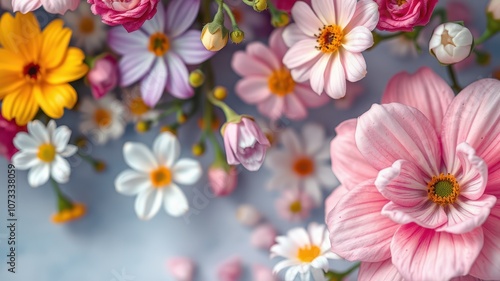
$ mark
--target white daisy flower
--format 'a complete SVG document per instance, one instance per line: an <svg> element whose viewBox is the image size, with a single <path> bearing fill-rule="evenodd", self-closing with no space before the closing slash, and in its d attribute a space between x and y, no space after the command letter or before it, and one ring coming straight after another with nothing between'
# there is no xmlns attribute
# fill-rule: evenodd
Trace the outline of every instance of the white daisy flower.
<svg viewBox="0 0 500 281"><path fill-rule="evenodd" d="M161 113L161 110L156 110L147 105L144 101L141 94L140 88L141 87L137 85L130 88L126 88L122 89L122 98L127 110L127 121L129 122L136 123L140 121L157 121L157 119Z"/></svg>
<svg viewBox="0 0 500 281"><path fill-rule="evenodd" d="M104 144L111 139L117 139L123 135L126 123L126 108L119 100L115 99L111 93L98 100L87 97L83 98L78 108L82 115L83 120L80 124L80 131L94 142L100 145Z"/></svg>
<svg viewBox="0 0 500 281"><path fill-rule="evenodd" d="M29 169L28 176L28 182L30 186L37 187L47 182L51 176L57 183L66 183L69 179L71 168L68 161L62 157L69 157L77 152L77 147L68 143L71 135L71 130L66 126L61 126L56 128L56 124L54 120L50 120L46 128L39 120L35 120L27 124L28 133L22 131L16 135L13 141L14 144L19 151L12 157L12 162L17 169L25 170Z"/></svg>
<svg viewBox="0 0 500 281"><path fill-rule="evenodd" d="M190 159L178 159L180 154L180 145L178 139L172 133L166 132L159 135L154 142L152 151L143 144L129 142L125 144L123 150L125 161L132 169L125 170L116 177L115 184L116 190L122 194L131 196L137 195L135 203L135 210L139 218L145 220L151 219L158 212L162 203L167 213L173 216L182 216L188 209L188 202L183 192L176 184L192 185L201 177L202 171L201 167L198 161Z"/></svg>
<svg viewBox="0 0 500 281"><path fill-rule="evenodd" d="M275 275L286 268L285 281L293 281L300 272L300 280L311 280L311 275L313 276L312 280L318 281L325 280L323 272L328 270L329 264L328 259L339 259L341 258L329 250L331 246L326 226L322 224L310 223L307 230L300 227L289 230L286 236L280 236L276 238L277 243L270 248L271 258L278 256L286 258L285 260L281 261L274 266L273 271Z"/></svg>
<svg viewBox="0 0 500 281"><path fill-rule="evenodd" d="M320 186L332 188L338 185L338 181L334 175L330 167L330 151L329 142L326 138L324 129L319 124L306 124L302 129L302 139L290 128L285 129L281 132L279 137L284 149L273 149L269 150L265 161L265 166L276 172L268 183L268 187L272 189L276 188L281 189L289 188L296 189L303 188L311 197L317 206L321 205L323 196Z"/></svg>
<svg viewBox="0 0 500 281"><path fill-rule="evenodd" d="M74 44L84 50L86 54L92 54L97 51L101 50L107 38L107 34L106 25L102 23L100 17L92 14L90 6L87 2L83 1L76 10L72 12L68 11L63 17L64 20L73 32Z"/></svg>

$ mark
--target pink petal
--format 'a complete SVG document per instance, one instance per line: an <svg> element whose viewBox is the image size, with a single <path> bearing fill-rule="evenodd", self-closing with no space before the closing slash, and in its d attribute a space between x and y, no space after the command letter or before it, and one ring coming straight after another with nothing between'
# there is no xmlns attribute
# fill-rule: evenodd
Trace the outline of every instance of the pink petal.
<svg viewBox="0 0 500 281"><path fill-rule="evenodd" d="M323 26L324 25L318 18L314 13L309 5L301 1L296 2L291 11L292 16L295 22L300 29L303 33L310 37L314 37ZM353 0L348 0L351 1Z"/></svg>
<svg viewBox="0 0 500 281"><path fill-rule="evenodd" d="M282 36L285 43L288 47L291 47L297 43L297 42L308 39L312 39L312 38L304 34L297 25L297 24L292 23L284 29Z"/></svg>
<svg viewBox="0 0 500 281"><path fill-rule="evenodd" d="M352 82L356 82L360 80L365 77L367 72L366 69L366 63L364 58L361 53L352 53L343 49L340 54L341 61L345 71L346 79Z"/></svg>
<svg viewBox="0 0 500 281"><path fill-rule="evenodd" d="M403 277L399 273L397 269L393 264L390 258L384 261L371 263L369 262L361 262L358 276L358 280L373 280L394 281L403 281Z"/></svg>
<svg viewBox="0 0 500 281"><path fill-rule="evenodd" d="M335 12L336 24L340 26L342 29L346 27L351 20L356 10L357 2L356 0L333 0L335 9ZM325 0L327 1L332 1L332 0Z"/></svg>
<svg viewBox="0 0 500 281"><path fill-rule="evenodd" d="M288 48L283 39L284 28L276 28L271 34L269 40L269 46L271 50L276 56L280 63L281 64L283 58Z"/></svg>
<svg viewBox="0 0 500 281"><path fill-rule="evenodd" d="M324 25L328 25L336 23L335 19L335 14L334 1L312 0L311 2L313 10Z"/></svg>
<svg viewBox="0 0 500 281"><path fill-rule="evenodd" d="M159 32L163 33L165 30L164 31L165 21L165 9L162 2L160 1L156 9L156 14L150 20L146 20L142 25L140 28L142 30L146 33L150 35Z"/></svg>
<svg viewBox="0 0 500 281"><path fill-rule="evenodd" d="M316 64L312 67L311 72L310 84L313 91L317 93L317 94L321 94L323 91L325 83L325 78L326 68L329 63L331 56L330 54L323 54Z"/></svg>
<svg viewBox="0 0 500 281"><path fill-rule="evenodd" d="M395 102L414 107L421 111L429 120L439 133L444 114L454 97L453 91L445 81L431 69L426 67L422 67L414 74L409 74L406 72L401 72L392 77L387 86L382 97L382 103L390 103Z"/></svg>
<svg viewBox="0 0 500 281"><path fill-rule="evenodd" d="M313 60L323 58L325 55L315 48L317 43L314 39L306 39L308 40L303 40L299 42L294 45L288 50L283 58L283 63L288 67L286 68L292 69L303 65Z"/></svg>
<svg viewBox="0 0 500 281"><path fill-rule="evenodd" d="M372 0L361 0L357 2L355 12L350 21L348 25L345 27L344 32L348 33L357 26L364 26L371 31L375 28L379 20L378 6L376 2Z"/></svg>
<svg viewBox="0 0 500 281"><path fill-rule="evenodd" d="M485 162L481 158L476 155L476 151L468 144L464 142L458 145L456 154L460 161L461 166L460 191L460 195L472 200L475 200L479 198L483 195L488 179L488 168Z"/></svg>
<svg viewBox="0 0 500 281"><path fill-rule="evenodd" d="M414 222L415 223L422 227L433 229L438 227L446 223L447 219L446 213L440 205L436 204L429 200L423 200L419 204L415 206L407 207L396 204L392 202L387 203L382 209L381 214L388 217L393 221L400 224L406 224Z"/></svg>
<svg viewBox="0 0 500 281"><path fill-rule="evenodd" d="M138 52L142 52L149 53L147 49L148 44L149 40L148 36L140 30L130 33L125 30L122 26L118 26L110 29L108 36L108 42L111 49L115 52L121 55L134 54Z"/></svg>
<svg viewBox="0 0 500 281"><path fill-rule="evenodd" d="M200 0L184 0L182 1L171 1L166 11L166 29L167 33L170 37L174 38L183 33L189 28L194 21L198 13L200 4ZM161 3L158 8L159 10L161 7Z"/></svg>
<svg viewBox="0 0 500 281"><path fill-rule="evenodd" d="M145 103L151 107L153 107L157 104L164 92L166 83L170 73L167 70L167 68L163 59L156 59L156 62L152 69L148 74L141 82L141 91L142 97Z"/></svg>
<svg viewBox="0 0 500 281"><path fill-rule="evenodd" d="M326 80L325 91L329 97L336 99L343 98L346 93L346 80L344 67L342 64L341 58L338 52L331 60L326 72L324 75Z"/></svg>
<svg viewBox="0 0 500 281"><path fill-rule="evenodd" d="M374 262L382 261L390 257L389 245L395 232L400 226L381 214L382 207L388 202L376 189L371 179L357 186L342 197L334 209L329 214L326 221L330 232L330 239L333 252L348 260L360 260Z"/></svg>
<svg viewBox="0 0 500 281"><path fill-rule="evenodd" d="M327 218L329 214L335 207L343 196L347 194L350 191L342 185L340 185L326 198L325 203L325 218Z"/></svg>
<svg viewBox="0 0 500 281"><path fill-rule="evenodd" d="M37 9L42 5L41 1L37 0L8 0L11 4L12 2L12 7L14 12L18 12L18 11L24 14L33 11Z"/></svg>
<svg viewBox="0 0 500 281"><path fill-rule="evenodd" d="M242 267L240 258L236 257L234 257L222 262L218 267L217 274L217 280L224 281L237 281L240 279L242 272Z"/></svg>
<svg viewBox="0 0 500 281"><path fill-rule="evenodd" d="M186 99L192 97L194 93L193 88L189 84L188 80L189 74L187 68L182 61L179 56L171 52L164 55L167 61L168 71L169 74L167 84L166 86L169 93L175 97L182 99Z"/></svg>
<svg viewBox="0 0 500 281"><path fill-rule="evenodd" d="M483 246L483 232L482 228L477 228L468 233L459 235L442 232L437 232L433 230L423 228L415 224L407 224L401 226L394 235L391 245L392 261L402 276L407 280L448 280L454 277L462 276L468 274L471 267Z"/></svg>
<svg viewBox="0 0 500 281"><path fill-rule="evenodd" d="M357 121L356 119L350 119L343 122L335 129L337 136L332 141L330 146L332 166L332 170L344 187L350 190L351 189L358 184L368 179L377 178L378 171L369 164L360 153L355 142L355 133ZM349 154L344 152L349 151Z"/></svg>
<svg viewBox="0 0 500 281"><path fill-rule="evenodd" d="M500 81L493 79L482 79L467 86L452 102L443 120L442 133L442 144L444 153L443 158L448 171L456 171L460 165L455 154L455 149L461 142L466 142L476 150L476 154L484 160L490 167L496 165L500 160L500 145L500 126L498 126L500 119L500 96L498 93L500 86Z"/></svg>
<svg viewBox="0 0 500 281"><path fill-rule="evenodd" d="M254 42L256 43L249 44L246 49L247 53L252 57L257 60L265 64L271 69L275 70L283 68L282 67L281 59L280 61L276 56L268 47L263 44L259 42Z"/></svg>
<svg viewBox="0 0 500 281"><path fill-rule="evenodd" d="M291 70L291 74L293 78L294 81L298 83L302 83L308 80L309 80L310 76L311 70L314 65L314 64L322 57L318 55L318 56L307 62L299 67L292 69Z"/></svg>
<svg viewBox="0 0 500 281"><path fill-rule="evenodd" d="M271 95L267 82L267 78L252 76L239 80L236 85L235 90L237 94L241 99L247 103L252 104L259 103L269 98Z"/></svg>
<svg viewBox="0 0 500 281"><path fill-rule="evenodd" d="M345 35L343 41L346 42L342 44L343 48L350 52L355 53L359 53L367 49L372 46L374 42L373 40L373 36L370 30L363 26L358 26L354 28L349 32Z"/></svg>
<svg viewBox="0 0 500 281"><path fill-rule="evenodd" d="M283 113L284 109L284 99L280 97L278 97L274 95L269 95L267 99L259 103L258 108L259 112L264 115L270 118L271 120L275 120L281 117Z"/></svg>
<svg viewBox="0 0 500 281"><path fill-rule="evenodd" d="M482 279L476 278L470 275L468 275L466 276L457 277L452 279L450 280L452 281L483 281Z"/></svg>
<svg viewBox="0 0 500 281"><path fill-rule="evenodd" d="M498 280L500 275L500 267L497 265L500 258L500 202L497 202L496 206L492 209L488 218L482 226L484 234L484 245L480 253L470 271L470 274L481 279L488 280Z"/></svg>
<svg viewBox="0 0 500 281"><path fill-rule="evenodd" d="M172 257L174 258L170 258L167 262L167 268L172 276L176 279L174 280L183 281L191 281L193 278L194 269L195 265L193 261L191 259L183 257Z"/></svg>
<svg viewBox="0 0 500 281"><path fill-rule="evenodd" d="M319 95L314 92L310 87L308 84L296 84L294 90L294 92L297 98L307 107L318 107L323 105L327 103L331 99L326 95Z"/></svg>
<svg viewBox="0 0 500 281"><path fill-rule="evenodd" d="M208 51L203 45L200 40L200 36L201 32L197 30L190 30L175 39L172 43L172 49L185 63L189 65L200 64L214 55L214 52Z"/></svg>
<svg viewBox="0 0 500 281"><path fill-rule="evenodd" d="M232 68L238 75L243 76L265 76L266 78L272 73L272 69L267 65L263 62L252 57L248 54L242 51L237 51L233 56L231 63Z"/></svg>
<svg viewBox="0 0 500 281"><path fill-rule="evenodd" d="M136 82L142 78L146 75L153 64L154 60L159 60L151 53L143 55L141 54L131 54L123 56L119 63L120 75L120 86L125 87L131 85Z"/></svg>
<svg viewBox="0 0 500 281"><path fill-rule="evenodd" d="M414 108L400 104L393 103L382 105L373 105L371 109L359 118L356 133L356 143L361 153L368 162L374 167L380 170L392 165L396 161L402 159L416 164L424 172L428 175L438 175L440 170L441 152L436 133L429 121L421 112Z"/></svg>
<svg viewBox="0 0 500 281"><path fill-rule="evenodd" d="M284 97L284 109L283 107L284 115L288 118L289 118L293 120L299 120L304 118L307 116L307 112L306 108L304 104L297 96L292 94L289 94Z"/></svg>

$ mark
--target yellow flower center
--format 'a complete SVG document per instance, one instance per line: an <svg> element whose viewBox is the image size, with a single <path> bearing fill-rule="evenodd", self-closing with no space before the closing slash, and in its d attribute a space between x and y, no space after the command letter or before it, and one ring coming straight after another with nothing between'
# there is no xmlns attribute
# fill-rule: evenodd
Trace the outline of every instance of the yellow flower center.
<svg viewBox="0 0 500 281"><path fill-rule="evenodd" d="M318 30L320 31L319 35L314 34L317 38L316 42L318 43L317 49L324 53L332 53L337 51L342 44L342 40L344 35L343 31L341 27L337 25L328 25Z"/></svg>
<svg viewBox="0 0 500 281"><path fill-rule="evenodd" d="M284 96L292 92L295 86L295 82L292 77L289 70L284 68L272 72L268 79L268 86L271 92L272 93L278 96Z"/></svg>
<svg viewBox="0 0 500 281"><path fill-rule="evenodd" d="M111 116L110 112L102 108L98 108L94 113L94 121L98 126L99 127L106 127L110 125L112 120L112 116Z"/></svg>
<svg viewBox="0 0 500 281"><path fill-rule="evenodd" d="M441 173L439 176L433 176L431 180L428 184L428 198L433 202L439 205L444 206L455 203L460 193L460 187L456 179L453 175Z"/></svg>
<svg viewBox="0 0 500 281"><path fill-rule="evenodd" d="M300 176L307 176L313 173L315 167L313 162L310 158L306 157L303 157L296 160L293 165L293 169L296 174Z"/></svg>
<svg viewBox="0 0 500 281"><path fill-rule="evenodd" d="M165 34L158 32L150 36L149 47L148 46L149 51L156 55L157 56L163 56L170 48L170 42L168 38Z"/></svg>
<svg viewBox="0 0 500 281"><path fill-rule="evenodd" d="M56 151L55 147L51 144L50 143L46 143L39 146L38 151L37 157L42 161L48 163L52 162L54 159L56 155Z"/></svg>
<svg viewBox="0 0 500 281"><path fill-rule="evenodd" d="M401 6L407 2L406 0L397 0L397 5L400 6Z"/></svg>
<svg viewBox="0 0 500 281"><path fill-rule="evenodd" d="M154 170L150 173L150 177L153 187L158 188L162 188L168 185L172 182L172 175L170 169L167 168L163 166L162 166L155 170Z"/></svg>
<svg viewBox="0 0 500 281"><path fill-rule="evenodd" d="M35 63L32 62L24 66L23 70L23 74L29 81L34 82L38 81L40 78L41 70L39 65Z"/></svg>
<svg viewBox="0 0 500 281"><path fill-rule="evenodd" d="M144 100L140 97L135 97L131 99L129 103L129 109L132 114L138 116L140 116L146 113L150 110L150 107L144 103Z"/></svg>
<svg viewBox="0 0 500 281"><path fill-rule="evenodd" d="M93 33L95 29L95 25L93 19L90 17L82 17L79 24L79 31L84 34L89 34Z"/></svg>
<svg viewBox="0 0 500 281"><path fill-rule="evenodd" d="M298 249L297 255L297 259L304 263L309 263L319 256L320 256L321 252L320 248L315 245L308 245Z"/></svg>
<svg viewBox="0 0 500 281"><path fill-rule="evenodd" d="M297 200L297 201L292 202L289 207L289 210L293 213L300 213L302 211L302 207L301 202Z"/></svg>

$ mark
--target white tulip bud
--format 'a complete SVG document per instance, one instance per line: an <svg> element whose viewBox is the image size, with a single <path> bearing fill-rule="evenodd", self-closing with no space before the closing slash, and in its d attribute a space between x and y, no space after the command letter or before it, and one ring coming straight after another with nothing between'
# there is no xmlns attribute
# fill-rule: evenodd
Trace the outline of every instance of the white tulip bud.
<svg viewBox="0 0 500 281"><path fill-rule="evenodd" d="M498 21L499 19L500 21L500 0L491 0L487 8L487 12L492 14L493 19Z"/></svg>
<svg viewBox="0 0 500 281"><path fill-rule="evenodd" d="M452 64L460 62L469 56L472 50L473 36L469 29L457 23L449 22L440 25L436 27L429 43L429 50L438 60L441 64Z"/></svg>

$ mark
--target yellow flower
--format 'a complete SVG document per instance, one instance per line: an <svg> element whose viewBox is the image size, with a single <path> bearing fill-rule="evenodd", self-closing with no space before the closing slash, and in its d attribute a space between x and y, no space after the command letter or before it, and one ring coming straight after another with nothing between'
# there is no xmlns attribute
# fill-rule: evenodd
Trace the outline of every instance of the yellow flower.
<svg viewBox="0 0 500 281"><path fill-rule="evenodd" d="M84 76L89 68L83 63L84 53L78 48L68 47L71 36L71 30L63 27L63 20L57 19L48 24L42 32L36 18L33 13L24 14L16 13L15 17L5 12L0 20L0 71L0 100L3 100L2 109L2 115L8 120L15 118L17 125L25 125L34 118L40 107L49 117L56 119L63 116L65 107L71 109L77 101L77 95L75 89L68 83Z"/></svg>
<svg viewBox="0 0 500 281"><path fill-rule="evenodd" d="M69 222L75 220L79 219L85 215L86 213L86 208L84 204L78 203L73 203L71 207L60 211L52 216L52 222L56 224L61 224Z"/></svg>

